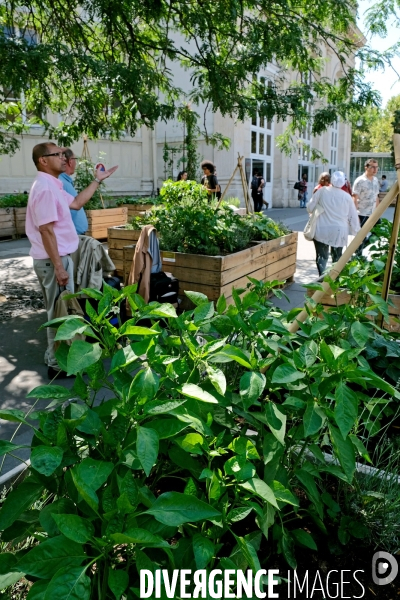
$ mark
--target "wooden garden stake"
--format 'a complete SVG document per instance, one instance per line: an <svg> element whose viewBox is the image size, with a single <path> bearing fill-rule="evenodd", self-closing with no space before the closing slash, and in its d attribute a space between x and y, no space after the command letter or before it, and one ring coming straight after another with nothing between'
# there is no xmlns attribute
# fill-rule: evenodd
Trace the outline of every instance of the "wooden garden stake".
<svg viewBox="0 0 400 600"><path fill-rule="evenodd" d="M251 214L253 212L247 184L246 179L245 173L243 167L243 155L242 158L238 152L238 162L230 179L217 205L217 210L220 205L236 174L238 169L241 177L242 185L245 201L247 214Z"/></svg>
<svg viewBox="0 0 400 600"><path fill-rule="evenodd" d="M387 302L388 298L390 286L398 239L400 223L400 203L398 198L397 200L395 210L391 236L389 244L388 254L382 287L381 297ZM395 164L397 172L397 184L400 190L400 134L393 134L393 140L395 159ZM379 327L382 327L384 318L381 314L378 320Z"/></svg>

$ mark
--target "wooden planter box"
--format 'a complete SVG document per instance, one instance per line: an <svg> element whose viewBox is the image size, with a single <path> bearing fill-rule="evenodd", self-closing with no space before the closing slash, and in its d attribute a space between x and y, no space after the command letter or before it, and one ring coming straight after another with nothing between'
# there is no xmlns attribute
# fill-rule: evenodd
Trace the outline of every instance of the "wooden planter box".
<svg viewBox="0 0 400 600"><path fill-rule="evenodd" d="M25 207L23 208L15 208L14 211L15 221L16 233L19 235L25 235L26 233L25 228L26 214L27 208Z"/></svg>
<svg viewBox="0 0 400 600"><path fill-rule="evenodd" d="M126 207L128 212L127 214L128 222L134 217L142 216L145 212L151 210L155 206L152 204L127 204L123 206Z"/></svg>
<svg viewBox="0 0 400 600"><path fill-rule="evenodd" d="M138 240L142 230L134 230L126 229L125 225L108 228L108 253L111 259L114 263L116 267L116 271L117 275L123 277L124 275L124 254L123 250L125 246L129 246Z"/></svg>
<svg viewBox="0 0 400 600"><path fill-rule="evenodd" d="M121 207L86 211L89 227L87 234L88 235L96 239L103 239L107 238L107 232L108 228L118 225L124 225L127 221L127 207Z"/></svg>
<svg viewBox="0 0 400 600"><path fill-rule="evenodd" d="M244 287L249 283L248 276L262 281L281 280L287 280L294 276L296 268L297 242L298 234L294 232L278 239L257 243L253 246L245 250L224 256L211 256L187 254L162 251L163 270L172 273L179 281L179 295L182 301L180 306L185 309L190 307L191 303L184 294L184 291L194 291L203 293L211 300L217 300L223 293L229 305L233 302L232 289ZM128 277L134 250L134 246L124 249L124 277Z"/></svg>
<svg viewBox="0 0 400 600"><path fill-rule="evenodd" d="M393 302L393 306L388 305L389 315L389 323L384 322L383 327L389 331L398 332L400 331L400 323L395 322L394 318L400 319L400 295L389 294L389 300ZM350 296L344 289L337 294L336 299L333 297L333 292L327 293L323 296L319 303L327 310L338 305L348 304ZM310 298L314 294L314 290L307 290L307 294Z"/></svg>
<svg viewBox="0 0 400 600"><path fill-rule="evenodd" d="M0 209L0 237L6 237L15 236L17 232L16 230L14 212L14 208L10 207Z"/></svg>

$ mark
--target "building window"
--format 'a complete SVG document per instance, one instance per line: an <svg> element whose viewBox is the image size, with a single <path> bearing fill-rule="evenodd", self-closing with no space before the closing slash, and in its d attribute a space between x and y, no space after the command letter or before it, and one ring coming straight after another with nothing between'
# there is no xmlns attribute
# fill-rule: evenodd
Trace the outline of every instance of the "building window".
<svg viewBox="0 0 400 600"><path fill-rule="evenodd" d="M337 165L338 145L338 123L339 122L335 121L332 126L330 130L330 170L332 171L336 170Z"/></svg>
<svg viewBox="0 0 400 600"><path fill-rule="evenodd" d="M251 134L251 153L253 154L257 154L257 133L254 131L252 131Z"/></svg>

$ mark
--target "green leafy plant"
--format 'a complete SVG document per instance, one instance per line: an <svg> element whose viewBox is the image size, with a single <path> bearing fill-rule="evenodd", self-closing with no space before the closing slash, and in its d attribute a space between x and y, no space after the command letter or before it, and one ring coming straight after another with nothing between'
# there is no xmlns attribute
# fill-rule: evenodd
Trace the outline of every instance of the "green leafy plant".
<svg viewBox="0 0 400 600"><path fill-rule="evenodd" d="M22 193L16 194L9 194L5 195L0 198L0 208L16 207L20 208L21 207L26 207L28 202L28 194Z"/></svg>
<svg viewBox="0 0 400 600"><path fill-rule="evenodd" d="M160 203L161 199L160 197L140 197L136 198L132 197L125 197L121 198L118 198L116 202L116 206L129 205L137 205L150 204L155 205Z"/></svg>
<svg viewBox="0 0 400 600"><path fill-rule="evenodd" d="M191 181L173 182L168 180L160 191L163 204L157 207L149 214L131 219L130 228L139 229L146 224L154 224L159 234L161 247L165 250L187 253L210 255L220 255L239 251L250 246L253 241L274 239L291 232L287 227L261 215L250 215L243 217L236 215L226 203L222 203L218 208L216 200L210 200L204 186Z"/></svg>
<svg viewBox="0 0 400 600"><path fill-rule="evenodd" d="M77 377L71 390L58 385L37 386L28 397L47 400L48 406L27 415L16 409L0 410L0 418L26 424L33 430L29 476L7 496L0 511L0 528L4 551L0 557L0 572L16 581L23 576L33 583L29 597L64 597L103 600L124 596L129 600L137 597L140 569L205 569L260 570L273 552L281 553L292 568L296 566L295 549L313 548L339 533L336 505L324 478L353 485L357 454L362 462L372 461L362 441L366 412L376 421L371 394L383 396L388 407L398 405L399 392L377 374L367 358L370 343L390 344L391 336L347 313L336 331L328 315L311 314L298 333L289 333L286 324L296 316L298 308L287 313L272 306L267 297L279 282L250 282L247 290L233 290L234 304L228 306L223 295L214 306L202 293L186 292L196 307L178 316L171 305L154 303L146 304L131 285L118 292L105 284L103 291L81 290L98 303L96 310L87 300L88 321L76 316L59 318L45 325L57 328L56 339L62 343L56 353L61 367ZM113 326L109 320L127 300L133 315L126 323ZM16 451L12 441L0 441L1 454ZM77 332L84 334L93 342L76 340L67 345ZM31 547L17 550L20 541L30 539ZM46 504L39 510L32 510L44 494Z"/></svg>

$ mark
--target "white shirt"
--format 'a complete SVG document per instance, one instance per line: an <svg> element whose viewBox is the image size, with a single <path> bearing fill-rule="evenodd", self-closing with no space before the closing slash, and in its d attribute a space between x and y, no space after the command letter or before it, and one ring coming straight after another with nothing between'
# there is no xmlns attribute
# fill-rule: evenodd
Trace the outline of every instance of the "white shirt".
<svg viewBox="0 0 400 600"><path fill-rule="evenodd" d="M307 206L308 213L312 213L318 204L324 208L324 212L317 218L315 240L333 247L340 247L347 246L349 233L356 234L360 229L359 219L351 196L346 192L333 186L324 186L315 192Z"/></svg>
<svg viewBox="0 0 400 600"><path fill-rule="evenodd" d="M358 196L358 211L361 216L370 216L374 210L376 205L376 201L379 191L379 182L377 177L373 177L371 181L365 174L363 174L355 180L353 187L353 193Z"/></svg>

